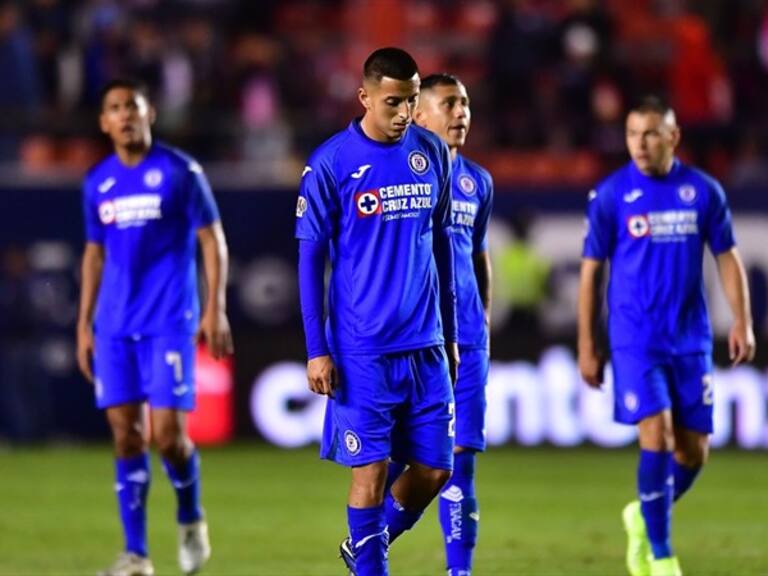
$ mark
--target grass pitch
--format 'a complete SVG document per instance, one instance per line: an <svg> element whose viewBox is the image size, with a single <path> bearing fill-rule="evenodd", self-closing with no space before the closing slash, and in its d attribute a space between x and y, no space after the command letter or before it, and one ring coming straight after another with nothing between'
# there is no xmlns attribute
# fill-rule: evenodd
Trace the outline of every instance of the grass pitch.
<svg viewBox="0 0 768 576"><path fill-rule="evenodd" d="M623 556L624 538L620 523L620 510L633 494L636 455L633 451L528 449L496 449L478 459L478 496L481 508L480 541L476 556L474 575L624 575ZM203 501L209 517L214 554L202 575L255 576L345 575L336 547L345 532L345 500L348 478L347 470L318 460L314 450L287 452L261 446L240 444L231 447L203 450ZM112 464L108 446L0 450L0 576L88 575L110 563L121 544L114 494ZM692 492L676 507L673 524L674 542L686 575L768 575L768 461L764 453L714 452L711 462ZM441 538L434 505L415 529L396 542L390 553L391 575L444 575ZM150 551L158 574L177 574L173 495L158 460L154 459L149 511Z"/></svg>

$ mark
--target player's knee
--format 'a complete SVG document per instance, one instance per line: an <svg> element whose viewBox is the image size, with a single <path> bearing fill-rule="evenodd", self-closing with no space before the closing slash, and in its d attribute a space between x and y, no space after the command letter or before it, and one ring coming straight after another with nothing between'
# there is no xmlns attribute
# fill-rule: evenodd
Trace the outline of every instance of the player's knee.
<svg viewBox="0 0 768 576"><path fill-rule="evenodd" d="M140 425L125 423L127 424L113 425L112 427L115 449L118 457L123 458L128 458L136 456L142 453L146 448L146 444L143 432Z"/></svg>
<svg viewBox="0 0 768 576"><path fill-rule="evenodd" d="M442 469L429 469L424 473L426 483L432 487L435 493L439 492L451 477L451 471Z"/></svg>
<svg viewBox="0 0 768 576"><path fill-rule="evenodd" d="M184 458L186 447L186 438L183 431L173 426L162 426L153 431L153 440L158 451L163 458L174 461Z"/></svg>
<svg viewBox="0 0 768 576"><path fill-rule="evenodd" d="M675 452L675 460L680 464L689 468L699 468L703 466L707 463L709 455L709 447L708 442L703 442L697 445L690 446L685 449L678 448Z"/></svg>

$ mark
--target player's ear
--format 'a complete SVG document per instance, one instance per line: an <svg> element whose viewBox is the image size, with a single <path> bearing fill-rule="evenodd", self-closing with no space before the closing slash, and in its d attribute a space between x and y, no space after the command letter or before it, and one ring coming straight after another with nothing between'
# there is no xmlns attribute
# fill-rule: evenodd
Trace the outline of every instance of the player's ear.
<svg viewBox="0 0 768 576"><path fill-rule="evenodd" d="M150 125L154 125L157 115L155 107L151 104L149 107L148 113L148 117Z"/></svg>
<svg viewBox="0 0 768 576"><path fill-rule="evenodd" d="M99 115L99 125L100 129L103 134L109 134L109 130L108 128L106 116L103 109L102 110Z"/></svg>
<svg viewBox="0 0 768 576"><path fill-rule="evenodd" d="M425 113L423 109L419 106L417 106L413 113L413 119L416 124L422 127L426 128Z"/></svg>
<svg viewBox="0 0 768 576"><path fill-rule="evenodd" d="M676 125L672 130L673 148L677 148L677 147L681 140L681 131L680 127Z"/></svg>
<svg viewBox="0 0 768 576"><path fill-rule="evenodd" d="M370 110L371 108L370 96L369 96L365 87L362 86L358 88L358 99L363 107L364 107L366 111Z"/></svg>

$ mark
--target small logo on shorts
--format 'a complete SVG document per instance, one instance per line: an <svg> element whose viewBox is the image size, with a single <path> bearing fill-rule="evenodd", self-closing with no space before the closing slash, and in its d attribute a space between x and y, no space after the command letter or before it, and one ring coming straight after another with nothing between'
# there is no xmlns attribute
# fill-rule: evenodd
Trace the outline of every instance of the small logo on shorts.
<svg viewBox="0 0 768 576"><path fill-rule="evenodd" d="M624 404L627 410L631 412L636 412L639 406L639 401L635 393L631 392L624 393Z"/></svg>
<svg viewBox="0 0 768 576"><path fill-rule="evenodd" d="M353 456L357 455L361 450L362 445L360 439L354 432L350 430L346 430L344 434L344 441L346 449L349 454Z"/></svg>

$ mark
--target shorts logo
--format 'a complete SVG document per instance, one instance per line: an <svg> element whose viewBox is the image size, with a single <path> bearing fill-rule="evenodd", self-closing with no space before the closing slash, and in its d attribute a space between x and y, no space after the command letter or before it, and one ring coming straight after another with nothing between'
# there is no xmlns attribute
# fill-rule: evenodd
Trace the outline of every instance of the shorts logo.
<svg viewBox="0 0 768 576"><path fill-rule="evenodd" d="M307 209L307 201L305 197L299 196L297 201L296 212L296 217L301 218L305 213Z"/></svg>
<svg viewBox="0 0 768 576"><path fill-rule="evenodd" d="M628 230L631 236L635 238L641 238L649 235L650 229L649 223L647 217L644 215L635 215L637 216L632 216L628 219L627 224Z"/></svg>
<svg viewBox="0 0 768 576"><path fill-rule="evenodd" d="M628 392L624 394L623 402L624 401L625 408L631 412L636 412L639 406L639 401L636 395L632 392Z"/></svg>
<svg viewBox="0 0 768 576"><path fill-rule="evenodd" d="M156 188L162 183L163 179L163 175L161 171L157 169L149 169L144 175L144 183L147 187L152 188Z"/></svg>
<svg viewBox="0 0 768 576"><path fill-rule="evenodd" d="M100 219L103 224L107 225L112 223L115 221L116 213L114 203L111 201L106 201L99 204L98 210Z"/></svg>
<svg viewBox="0 0 768 576"><path fill-rule="evenodd" d="M362 447L361 442L359 438L354 432L350 430L346 430L344 433L344 441L345 447L347 451L350 455L354 456L360 453Z"/></svg>
<svg viewBox="0 0 768 576"><path fill-rule="evenodd" d="M477 187L475 182L473 178L466 174L461 176L460 176L458 181L460 189L467 195L470 196L475 194Z"/></svg>
<svg viewBox="0 0 768 576"><path fill-rule="evenodd" d="M414 151L409 154L408 161L410 167L413 172L418 175L422 175L428 171L429 167L429 162L426 156L422 153L418 151Z"/></svg>
<svg viewBox="0 0 768 576"><path fill-rule="evenodd" d="M697 192L695 188L691 185L682 185L678 190L678 195L681 201L687 204L693 204L697 197Z"/></svg>
<svg viewBox="0 0 768 576"><path fill-rule="evenodd" d="M355 195L355 201L358 217L365 217L381 213L382 211L380 198L378 190L368 190Z"/></svg>

